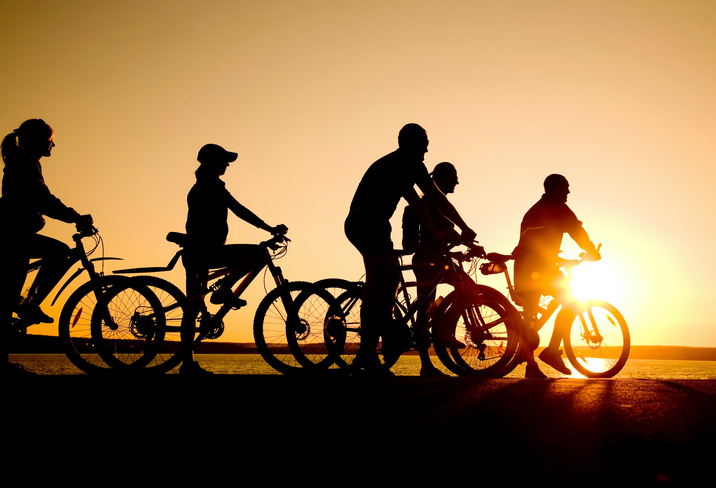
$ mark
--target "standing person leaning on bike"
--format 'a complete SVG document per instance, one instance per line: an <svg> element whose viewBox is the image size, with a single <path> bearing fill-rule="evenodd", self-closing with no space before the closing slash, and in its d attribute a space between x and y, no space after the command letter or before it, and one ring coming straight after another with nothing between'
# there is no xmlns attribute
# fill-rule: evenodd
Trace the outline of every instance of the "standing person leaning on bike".
<svg viewBox="0 0 716 488"><path fill-rule="evenodd" d="M587 253L586 260L596 261L602 258L574 213L566 204L569 193L569 183L563 175L551 174L544 181L544 193L540 200L529 209L522 220L519 243L513 252L514 260L515 292L519 297L518 305L523 307L525 322L529 330L536 322L540 298L543 294L559 298L563 304L570 303L566 280L558 265L560 249L564 232L568 234ZM541 360L563 374L570 375L571 371L564 363L561 357L560 345L571 324L571 317L567 314L560 314L557 318L549 345L538 355ZM539 369L531 351L527 357L526 377L541 378L546 377ZM539 346L539 336L535 333L532 338L533 350Z"/></svg>
<svg viewBox="0 0 716 488"><path fill-rule="evenodd" d="M41 323L50 323L54 320L41 311L39 306L57 282L69 268L68 254L70 249L66 244L49 237L37 234L45 225L44 215L68 223L75 223L79 225L92 225L92 218L88 215L81 215L64 204L51 193L44 180L40 159L49 156L55 146L53 129L41 119L29 119L3 139L1 149L4 166L0 204L0 224L5 234L2 256L2 283L0 290L0 357L2 374L16 374L29 373L20 366L9 362L9 343L12 332L12 317L13 311L28 324ZM29 264L32 258L43 258L47 261L38 272L26 298L21 301L21 295Z"/></svg>
<svg viewBox="0 0 716 488"><path fill-rule="evenodd" d="M476 234L465 223L456 210L431 179L423 160L429 144L426 130L416 124L408 124L400 130L398 137L398 149L373 163L365 173L355 193L344 226L346 236L362 255L366 272L363 300L361 310L361 343L353 364L356 370L363 370L370 374L392 374L379 360L376 351L382 332L389 330L395 298L399 281L399 265L393 249L390 220L401 198L405 198L408 203L415 211L420 222L431 230L434 235L447 240L455 234L454 229L448 234L437 229L415 188L416 183L425 196L439 211L460 228L465 239L472 241Z"/></svg>
<svg viewBox="0 0 716 488"><path fill-rule="evenodd" d="M200 164L195 173L197 180L187 196L188 212L186 226L187 241L184 252L183 259L187 277L187 296L193 298L205 295L207 278L209 269L229 266L236 267L237 271L226 277L219 288L211 294L210 301L216 304L230 303L234 308L239 308L247 304L244 300L234 296L231 288L243 274L239 271L245 267L247 273L256 262L264 259L264 251L261 246L248 244L225 245L228 234L228 211L231 210L236 216L258 228L274 234L285 234L289 229L283 224L274 227L270 226L248 209L242 205L230 194L220 176L224 175L230 163L237 159L238 154L215 144L206 144L200 150L197 158ZM182 331L182 341L187 347L182 348L187 354L179 371L183 374L212 374L199 366L193 356L193 346L194 330L192 325L190 330ZM197 302L203 305L203 299Z"/></svg>
<svg viewBox="0 0 716 488"><path fill-rule="evenodd" d="M429 302L417 312L415 339L416 344L421 360L420 376L445 376L442 372L433 365L429 355L430 337L430 332L427 327L430 320L426 313L429 304L435 300L435 290L425 286L425 283L430 283L440 271L441 265L445 260L445 255L443 251L443 242L429 231L427 227L421 225L411 206L405 206L402 223L403 227L403 237L402 241L403 251L409 253L414 253L412 260L413 270L418 283L417 292L419 297L430 293ZM431 174L433 181L440 191L446 195L454 192L458 179L456 168L449 162L438 163ZM439 212L431 202L425 202L426 207L436 227L441 230L445 229L454 230L454 224Z"/></svg>

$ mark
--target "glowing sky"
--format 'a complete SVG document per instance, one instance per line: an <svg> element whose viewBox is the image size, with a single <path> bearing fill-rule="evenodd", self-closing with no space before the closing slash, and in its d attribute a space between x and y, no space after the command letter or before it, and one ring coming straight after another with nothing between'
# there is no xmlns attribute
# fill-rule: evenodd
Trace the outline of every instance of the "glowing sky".
<svg viewBox="0 0 716 488"><path fill-rule="evenodd" d="M224 178L233 195L271 224L286 223L292 242L287 256L279 262L288 279L311 281L326 277L361 278L362 260L343 235L343 221L359 179L370 163L396 148L398 128L410 121L425 126L431 142L426 165L451 160L459 170L460 184L451 199L487 249L507 253L516 245L521 216L541 196L544 176L562 172L571 182L570 204L596 243L603 243L603 261L593 266L613 278L599 294L619 307L629 323L635 344L716 346L716 321L710 314L716 291L716 267L713 184L716 180L716 3L708 1L360 1L63 1L3 0L0 4L0 131L4 136L27 118L42 117L55 128L57 147L43 165L48 186L68 205L92 213L105 241L106 254L125 257L122 267L166 264L177 248L163 239L168 231L184 229L187 193L194 180L197 150L212 141L240 154ZM223 341L252 341L250 323L264 290L258 281L248 293L249 306L229 315ZM267 235L232 217L230 242L257 242ZM50 223L44 233L69 242L72 226ZM399 244L400 210L394 218L394 241ZM504 291L504 280L497 276L484 281ZM183 288L182 269L168 277ZM58 316L63 299L46 312ZM565 243L565 256L574 258L576 250ZM53 333L53 327L36 328L35 333Z"/></svg>

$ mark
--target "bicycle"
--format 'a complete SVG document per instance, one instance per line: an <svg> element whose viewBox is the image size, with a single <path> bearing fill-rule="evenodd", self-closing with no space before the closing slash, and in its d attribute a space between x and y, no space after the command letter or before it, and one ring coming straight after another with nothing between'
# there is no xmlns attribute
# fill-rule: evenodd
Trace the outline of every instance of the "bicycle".
<svg viewBox="0 0 716 488"><path fill-rule="evenodd" d="M433 328L432 339L434 349L445 366L456 374L482 376L497 376L512 358L518 344L516 326L505 304L506 298L496 290L473 282L461 266L483 254L482 248L471 244L466 252L451 252L452 245L445 249L445 264L428 286L432 291L445 282L455 289L432 307L434 313L428 325ZM316 345L323 342L325 359L321 361L323 366L336 364L342 370L350 370L360 343L360 307L363 283L336 279L327 279L315 283L318 289L334 288L336 296L321 327L310 334L296 335L295 354L300 361L308 360L308 355L300 355L302 348L315 349ZM408 288L416 287L418 283L405 280L403 273L419 265L404 265L401 251L395 251L400 260L400 281L394 308L394 319L390 330L383 331L378 350L386 367L393 366L402 353L416 347L416 330L417 312L430 306L428 295L419 296L413 301ZM470 370L456 367L455 363L472 365ZM452 357L453 350L460 350Z"/></svg>
<svg viewBox="0 0 716 488"><path fill-rule="evenodd" d="M119 274L140 274L130 278L154 292L161 302L160 306L136 310L130 323L125 327L113 330L97 323L93 331L93 337L104 360L114 368L125 371L138 367L146 371L164 373L176 367L183 359L181 336L182 328L194 329L193 348L206 339L218 339L224 332L224 318L235 307L230 303L225 303L212 313L204 300L204 294L187 297L173 284L158 277L141 274L170 271L182 256L186 242L186 234L171 232L167 235L167 241L177 244L180 248L167 266L125 269L114 271ZM297 361L287 340L287 324L298 331L311 321L323 320L325 308L319 304L329 300L325 294L307 282L290 282L284 278L282 271L273 261L286 254L289 239L280 233L258 245L263 248L262 259L256 263L248 273L242 271L243 277L232 292L238 299L264 268L272 275L275 286L258 305L253 323L253 334L257 349L266 362L279 372L289 374L303 371L303 365ZM221 279L239 270L231 266L209 270L206 294L217 290L221 285ZM118 354L115 347L119 343L133 344L132 352L125 346L123 354ZM322 312L316 316L316 302Z"/></svg>
<svg viewBox="0 0 716 488"><path fill-rule="evenodd" d="M541 301L539 316L533 330L537 333L555 313L559 314L575 315L571 321L570 331L564 336L564 347L566 355L574 369L584 376L590 378L610 378L618 374L627 362L630 350L630 333L626 322L621 313L612 305L606 301L593 299L581 301L574 298L567 308L559 298L547 296ZM512 302L519 301L519 293L514 290L506 263L514 258L510 255L489 252L486 257L488 261L480 265L480 272L485 275L504 273ZM519 363L523 362L523 353L532 354L532 350L523 351L526 341L521 341L517 353L505 369L505 374L511 372ZM586 253L580 253L580 259L574 260L560 259L559 266L564 269L568 279L572 269L585 261ZM527 334L526 326L520 311L520 321L521 335Z"/></svg>
<svg viewBox="0 0 716 488"><path fill-rule="evenodd" d="M94 315L107 322L120 322L125 319L117 310L116 303L140 299L155 306L156 300L148 289L138 286L127 285L121 277L106 276L103 271L98 272L95 267L95 263L122 259L114 257L89 258L102 244L102 240L97 229L92 225L76 224L77 231L72 237L76 247L70 249L66 257L70 262L68 268L80 261L81 267L69 276L57 292L51 303L53 305L74 280L84 272L88 274L88 281L82 284L70 295L61 311L58 326L58 334L63 350L72 363L81 370L87 373L101 373L111 370L103 360L94 346L91 335L91 317ZM14 331L22 332L32 325L31 320L23 317L13 318ZM48 257L29 263L28 273L39 269L48 262ZM94 246L87 251L82 241L85 238L94 238ZM31 302L32 305L25 315L29 317L42 304ZM124 293L118 293L118 285L122 285ZM55 285L59 283L63 277L60 277Z"/></svg>

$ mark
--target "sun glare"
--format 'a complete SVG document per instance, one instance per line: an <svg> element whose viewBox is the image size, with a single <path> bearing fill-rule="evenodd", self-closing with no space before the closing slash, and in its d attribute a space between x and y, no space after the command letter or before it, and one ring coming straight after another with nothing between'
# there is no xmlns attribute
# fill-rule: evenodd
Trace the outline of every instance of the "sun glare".
<svg viewBox="0 0 716 488"><path fill-rule="evenodd" d="M609 300L615 297L623 297L628 288L624 277L616 267L604 262L583 262L582 264L572 269L570 286L576 298L583 300L592 299L602 299Z"/></svg>

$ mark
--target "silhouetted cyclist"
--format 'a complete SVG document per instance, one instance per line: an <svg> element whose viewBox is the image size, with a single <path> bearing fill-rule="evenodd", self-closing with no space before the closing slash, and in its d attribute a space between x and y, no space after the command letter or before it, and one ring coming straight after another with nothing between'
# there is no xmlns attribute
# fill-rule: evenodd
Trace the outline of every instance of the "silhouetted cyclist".
<svg viewBox="0 0 716 488"><path fill-rule="evenodd" d="M239 271L244 267L247 273L255 263L264 259L264 250L260 245L238 244L226 245L228 230L227 218L229 210L244 221L273 234L287 232L287 227L283 225L274 227L270 226L248 209L242 205L230 194L220 176L224 175L230 163L237 159L238 154L215 144L207 144L200 149L197 159L201 163L196 172L196 182L187 196L188 212L186 226L187 242L184 249L183 260L187 276L187 296L192 297L206 294L206 284L209 269L231 266L239 270L223 280L220 288L212 293L210 301L215 304L229 303L238 309L247 303L233 294L232 287L243 274ZM183 347L187 354L180 369L181 374L210 374L194 360L193 351L194 326L182 332L182 342L192 347Z"/></svg>
<svg viewBox="0 0 716 488"><path fill-rule="evenodd" d="M416 184L438 211L458 226L466 240L474 240L475 234L465 223L456 210L431 179L423 162L429 143L426 131L418 124L408 124L401 129L398 136L398 149L373 163L365 173L355 193L344 225L346 236L362 255L366 272L363 300L361 310L361 344L353 364L355 369L375 374L392 374L381 362L376 352L381 334L390 330L393 307L399 279L398 262L393 249L390 220L401 198L405 198L408 203L415 210L417 218L437 236L445 236L444 241L454 236L455 230L448 234L437 229L422 201L414 188Z"/></svg>
<svg viewBox="0 0 716 488"><path fill-rule="evenodd" d="M51 193L44 180L40 160L44 157L50 157L55 146L53 129L41 119L29 119L2 140L2 157L5 164L0 202L0 225L5 233L1 258L2 274L0 289L0 356L2 374L27 374L23 367L9 362L8 353L13 311L28 324L54 322L38 307L70 266L68 258L69 247L60 241L37 233L45 226L45 216L69 223L92 225L92 218L88 215L83 216L64 204ZM26 298L21 298L22 289L26 279L29 263L32 258L45 258L45 262L38 272Z"/></svg>
<svg viewBox="0 0 716 488"><path fill-rule="evenodd" d="M428 327L429 318L426 314L429 304L435 300L435 289L426 286L436 277L445 262L446 257L443 251L443 242L425 226L421 225L410 205L404 208L403 219L403 234L402 245L405 252L414 254L412 258L413 270L417 280L417 292L420 297L427 295L430 301L417 312L416 329L414 333L415 341L421 360L420 376L446 376L439 369L434 366L429 356L430 334ZM431 175L434 182L443 194L453 193L458 182L457 170L450 162L442 162L436 165ZM440 230L454 230L454 224L437 210L433 204L427 201L425 205L436 227Z"/></svg>
<svg viewBox="0 0 716 488"><path fill-rule="evenodd" d="M526 323L529 329L534 325L539 309L539 300L542 295L565 298L562 303L569 303L566 279L558 265L560 249L564 233L568 233L580 247L587 252L585 259L595 261L602 258L573 211L566 205L569 189L569 183L563 175L551 174L544 181L545 192L539 201L528 210L521 223L521 232L519 242L513 253L514 258L515 290L519 299L517 303L522 306ZM569 375L571 371L564 363L561 357L560 345L571 324L568 315L558 315L549 345L539 355L540 359L561 373ZM531 352L527 357L526 377L545 377L539 368ZM531 338L535 350L539 344L539 336L535 333Z"/></svg>

